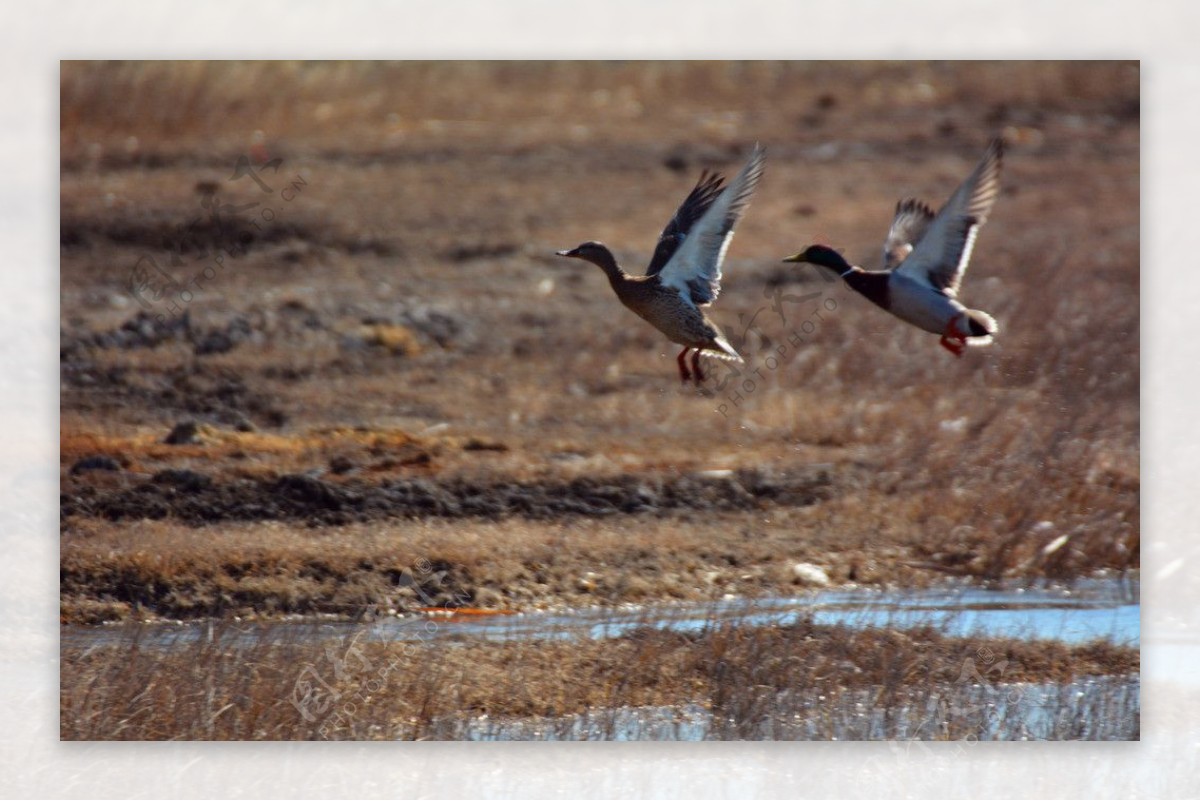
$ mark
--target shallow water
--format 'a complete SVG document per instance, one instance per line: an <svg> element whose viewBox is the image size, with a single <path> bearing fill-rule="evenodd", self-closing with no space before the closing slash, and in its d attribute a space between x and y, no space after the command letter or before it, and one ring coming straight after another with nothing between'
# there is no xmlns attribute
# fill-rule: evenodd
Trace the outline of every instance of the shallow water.
<svg viewBox="0 0 1200 801"><path fill-rule="evenodd" d="M785 690L776 694L767 713L747 718L697 706L600 709L566 717L493 720L485 716L450 719L434 725L427 735L435 739L485 741L565 740L657 741L752 740L885 740L901 742L933 740L988 741L1037 740L1137 740L1140 735L1140 681L1136 676L1090 677L1064 684L1000 683L962 683L910 690L906 697L881 699L878 687L831 693L815 690Z"/></svg>
<svg viewBox="0 0 1200 801"><path fill-rule="evenodd" d="M1139 582L1079 581L1068 587L987 589L975 586L899 591L844 589L817 591L804 596L743 599L513 615L388 617L363 623L299 621L243 624L222 622L62 628L62 644L68 647L136 646L168 649L210 640L220 649L313 642L331 648L345 640L428 643L451 649L468 643L617 637L647 627L697 633L728 624L748 626L786 625L810 618L815 624L899 628L929 625L949 635L978 635L1081 642L1098 639L1135 647L1140 645ZM965 658L957 680L907 686L845 689L840 687L756 688L755 692L712 695L707 706L592 708L582 714L551 718L494 719L457 713L392 733L394 739L485 740L627 740L652 741L747 740L886 740L898 743L932 740L1137 740L1140 735L1139 676L1084 677L1065 684L1005 683L1003 660L985 668Z"/></svg>
<svg viewBox="0 0 1200 801"><path fill-rule="evenodd" d="M297 621L227 625L211 623L145 625L137 628L141 645L178 645L213 636L215 628L220 628L222 642L261 643L264 634L296 639L324 640L358 634L368 640L390 642L443 642L616 637L646 626L681 631L701 631L716 624L736 621L745 625L785 625L810 616L816 624L898 628L931 625L950 635L979 635L1058 640L1074 644L1098 638L1133 647L1140 643L1140 589L1138 581L1084 580L1065 588L982 588L970 585L950 589L885 591L861 589L828 590L797 597L729 598L715 601L476 617L416 616L383 618L367 623ZM63 645L96 645L120 641L128 637L128 627L70 627L62 628Z"/></svg>

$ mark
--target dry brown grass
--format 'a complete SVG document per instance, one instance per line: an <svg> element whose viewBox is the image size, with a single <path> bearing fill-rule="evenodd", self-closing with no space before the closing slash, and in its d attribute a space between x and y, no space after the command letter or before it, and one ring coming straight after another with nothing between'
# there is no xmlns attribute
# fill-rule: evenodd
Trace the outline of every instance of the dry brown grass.
<svg viewBox="0 0 1200 801"><path fill-rule="evenodd" d="M805 589L791 569L797 560L822 565L835 581L924 583L929 574L891 561L885 544L847 541L834 532L804 540L793 537L796 515L782 510L758 515L757 523L729 512L703 519L675 516L639 520L632 538L628 519L576 519L553 523L524 520L394 522L315 528L273 522L194 527L163 520L131 523L84 522L64 537L61 566L62 614L68 622L91 622L122 617L188 617L234 615L247 618L319 613L355 617L372 607L410 612L422 606L443 605L514 609L642 603L660 598L702 600L726 595L790 594ZM437 571L417 569L424 564L440 566ZM893 542L890 549L900 554L903 545Z"/></svg>
<svg viewBox="0 0 1200 801"><path fill-rule="evenodd" d="M770 113L793 115L825 109L853 122L879 113L925 115L942 107L987 102L1011 115L1030 107L1049 112L1084 105L1117 110L1137 88L1136 66L1130 63L1042 62L893 63L779 62L395 62L300 63L296 62L64 62L60 104L65 156L92 138L122 143L130 134L156 144L234 141L242 145L255 130L308 142L345 142L348 135L392 143L411 137L495 137L497 126L520 122L522 128L508 131L509 137L560 135L564 120L578 120L629 140L640 126L650 135L659 116L667 123L686 123L699 136L729 135L747 117ZM852 104L839 96L848 86L854 95Z"/></svg>
<svg viewBox="0 0 1200 801"><path fill-rule="evenodd" d="M929 628L901 632L845 629L801 623L785 628L753 628L721 623L705 634L681 634L647 628L616 640L443 645L369 643L354 636L315 643L276 634L233 645L234 630L218 626L210 637L169 649L142 644L135 626L124 643L64 651L60 718L62 739L438 739L466 717L544 717L633 706L697 704L713 712L723 737L753 737L788 687L829 696L814 713L831 717L841 695L857 688L873 688L872 708L905 705L919 709L939 693L950 699L963 682L1066 682L1083 676L1125 675L1139 671L1138 651L1099 643L1069 647L1058 643L946 637ZM952 740L978 731L978 719L948 719L920 736ZM1073 720L1063 718L1061 728L1068 731ZM835 727L823 736L846 735Z"/></svg>

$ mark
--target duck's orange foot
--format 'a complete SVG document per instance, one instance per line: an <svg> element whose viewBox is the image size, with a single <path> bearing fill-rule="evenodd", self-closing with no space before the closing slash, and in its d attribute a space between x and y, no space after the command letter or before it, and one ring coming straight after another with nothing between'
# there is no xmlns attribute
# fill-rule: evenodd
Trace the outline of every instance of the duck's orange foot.
<svg viewBox="0 0 1200 801"><path fill-rule="evenodd" d="M965 338L956 331L955 321L957 317L948 322L940 340L939 344L957 357L961 357L966 345Z"/></svg>
<svg viewBox="0 0 1200 801"><path fill-rule="evenodd" d="M685 384L692 378L691 374L688 370L686 364L686 355L690 349L686 347L677 355L677 362L680 373L681 382Z"/></svg>
<svg viewBox="0 0 1200 801"><path fill-rule="evenodd" d="M957 357L961 357L965 348L965 341L961 339L955 338L951 339L944 336L940 339L939 344Z"/></svg>

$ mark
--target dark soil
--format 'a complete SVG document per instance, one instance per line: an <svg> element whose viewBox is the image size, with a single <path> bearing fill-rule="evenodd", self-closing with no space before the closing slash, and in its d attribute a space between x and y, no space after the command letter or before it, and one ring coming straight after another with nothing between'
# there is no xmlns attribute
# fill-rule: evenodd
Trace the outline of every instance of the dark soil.
<svg viewBox="0 0 1200 801"><path fill-rule="evenodd" d="M65 525L73 516L96 517L110 520L171 518L192 524L280 519L301 521L312 527L391 518L500 518L519 516L534 520L547 520L565 516L656 515L762 509L772 505L807 506L828 496L831 484L826 470L796 470L777 475L742 469L725 479L696 476L619 476L533 483L417 479L370 484L359 481L331 482L305 475L285 475L273 481L215 482L211 477L192 471L164 470L134 488L118 489L84 486L60 496L60 514Z"/></svg>

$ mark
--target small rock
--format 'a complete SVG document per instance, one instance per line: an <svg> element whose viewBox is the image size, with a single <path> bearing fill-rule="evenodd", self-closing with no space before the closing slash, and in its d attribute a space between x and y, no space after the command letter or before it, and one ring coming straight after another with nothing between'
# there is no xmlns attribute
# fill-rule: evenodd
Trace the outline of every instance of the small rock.
<svg viewBox="0 0 1200 801"><path fill-rule="evenodd" d="M169 433L163 441L164 444L180 445L187 444L200 444L199 433L199 427L195 421L188 420L178 423Z"/></svg>
<svg viewBox="0 0 1200 801"><path fill-rule="evenodd" d="M114 459L108 456L99 455L84 458L79 460L70 468L70 475L76 475L83 472L95 470L116 471L121 470L121 465Z"/></svg>
<svg viewBox="0 0 1200 801"><path fill-rule="evenodd" d="M152 483L169 485L186 492L195 492L208 488L212 483L211 477L194 471L183 469L168 469L155 474L151 479Z"/></svg>
<svg viewBox="0 0 1200 801"><path fill-rule="evenodd" d="M825 569L811 563L795 563L792 569L794 578L801 583L818 586L827 586L831 583Z"/></svg>
<svg viewBox="0 0 1200 801"><path fill-rule="evenodd" d="M198 356L220 354L228 352L234 349L238 343L225 331L214 330L208 332L194 344L194 353Z"/></svg>
<svg viewBox="0 0 1200 801"><path fill-rule="evenodd" d="M1043 547L1041 552L1044 556L1048 556L1058 550L1069 541L1071 535L1067 534L1059 536Z"/></svg>
<svg viewBox="0 0 1200 801"><path fill-rule="evenodd" d="M146 348L154 348L169 340L187 339L190 335L190 312L186 311L180 316L172 315L169 320L162 315L155 315L145 311L139 311L137 315L124 322L118 329L95 336L95 344L102 348L116 347L121 349ZM153 288L138 292L138 298L155 300L159 299L159 293L165 291L168 286Z"/></svg>
<svg viewBox="0 0 1200 801"><path fill-rule="evenodd" d="M308 475L300 474L287 474L279 478L274 485L274 490L290 500L329 509L340 509L342 505L342 494L335 485L328 484Z"/></svg>
<svg viewBox="0 0 1200 801"><path fill-rule="evenodd" d="M240 315L231 320L223 329L217 329L209 330L201 336L195 337L193 349L196 355L204 355L219 354L229 352L243 342L249 340L252 334L252 326L250 320Z"/></svg>
<svg viewBox="0 0 1200 801"><path fill-rule="evenodd" d="M355 463L350 459L344 456L336 456L330 460L329 467L330 471L337 475L341 475L347 473L355 468Z"/></svg>
<svg viewBox="0 0 1200 801"><path fill-rule="evenodd" d="M501 442L473 437L462 446L463 451L491 451L504 452L509 450L508 446Z"/></svg>

